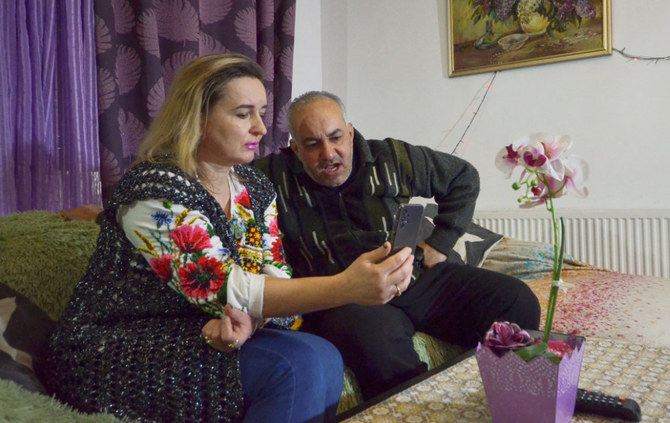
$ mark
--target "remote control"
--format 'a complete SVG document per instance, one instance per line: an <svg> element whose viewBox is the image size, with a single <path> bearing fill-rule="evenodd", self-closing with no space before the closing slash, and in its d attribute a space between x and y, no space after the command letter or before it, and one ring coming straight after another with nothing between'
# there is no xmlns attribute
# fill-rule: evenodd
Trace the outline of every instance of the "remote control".
<svg viewBox="0 0 670 423"><path fill-rule="evenodd" d="M578 389L575 408L575 412L580 413L588 413L630 421L640 421L641 417L641 410L638 403L634 400L582 389Z"/></svg>

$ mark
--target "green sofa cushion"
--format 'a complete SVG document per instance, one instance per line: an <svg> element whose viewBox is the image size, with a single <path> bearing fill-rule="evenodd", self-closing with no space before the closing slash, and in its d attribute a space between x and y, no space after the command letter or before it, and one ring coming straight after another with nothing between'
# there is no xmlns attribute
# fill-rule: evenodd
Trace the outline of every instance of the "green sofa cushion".
<svg viewBox="0 0 670 423"><path fill-rule="evenodd" d="M87 414L78 412L71 407L51 397L41 394L30 392L13 382L8 380L0 379L0 422L25 423L45 422L54 423L113 423L130 422L131 420L117 418L110 414Z"/></svg>
<svg viewBox="0 0 670 423"><path fill-rule="evenodd" d="M75 286L85 271L96 244L99 228L95 222L69 221L58 215L42 211L29 211L0 218L0 281L28 298L54 320L58 319L67 304Z"/></svg>

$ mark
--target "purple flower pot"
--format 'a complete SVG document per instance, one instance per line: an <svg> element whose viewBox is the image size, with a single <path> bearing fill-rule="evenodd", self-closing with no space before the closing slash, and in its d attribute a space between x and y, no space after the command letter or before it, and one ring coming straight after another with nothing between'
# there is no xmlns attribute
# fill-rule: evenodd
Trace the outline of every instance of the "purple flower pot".
<svg viewBox="0 0 670 423"><path fill-rule="evenodd" d="M493 422L498 423L510 422L561 423L569 423L573 415L585 342L584 337L577 337L577 345L571 357L565 356L558 365L541 356L526 362L515 353L509 352L500 357L496 356L492 351L479 344L475 353ZM559 334L551 338L561 338Z"/></svg>

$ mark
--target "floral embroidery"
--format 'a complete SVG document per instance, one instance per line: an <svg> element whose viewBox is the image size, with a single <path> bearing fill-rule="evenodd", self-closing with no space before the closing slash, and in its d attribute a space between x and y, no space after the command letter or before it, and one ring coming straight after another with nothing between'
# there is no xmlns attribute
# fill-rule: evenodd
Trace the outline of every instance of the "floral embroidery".
<svg viewBox="0 0 670 423"><path fill-rule="evenodd" d="M171 263L174 258L173 254L165 254L159 258L151 258L150 263L152 269L158 276L162 281L166 281L172 278L173 271L171 265Z"/></svg>
<svg viewBox="0 0 670 423"><path fill-rule="evenodd" d="M262 246L262 236L260 232L257 227L253 226L251 227L250 227L246 235L251 244L255 245L256 246Z"/></svg>
<svg viewBox="0 0 670 423"><path fill-rule="evenodd" d="M286 263L286 259L282 241L281 238L277 238L272 245L271 249L273 260L277 262Z"/></svg>
<svg viewBox="0 0 670 423"><path fill-rule="evenodd" d="M152 218L156 223L158 227L166 225L168 225L173 222L172 221L172 217L167 212L159 211L161 212L156 212L152 214Z"/></svg>
<svg viewBox="0 0 670 423"><path fill-rule="evenodd" d="M190 210L184 210L176 216L172 204L165 201L161 205L166 209L152 213L151 217L156 226L156 230L150 230L148 234L135 232L143 244L137 249L150 255L149 264L160 280L183 295L188 301L197 305L207 312L215 316L220 316L224 306L227 302L226 284L231 268L235 263L232 258L230 249L234 246L219 246L215 249L211 238L217 236L216 232L210 224L203 225L204 220L199 217L187 220ZM240 258L240 266L246 271L260 275L264 265L274 266L291 276L291 267L287 265L280 234L277 224L277 211L274 202L268 209L263 219L255 220L249 195L246 189L234 198L234 206L231 211L230 226ZM168 237L160 235L168 232ZM197 220L203 221L196 225Z"/></svg>
<svg viewBox="0 0 670 423"><path fill-rule="evenodd" d="M239 205L247 209L251 209L251 203L249 195L247 190L245 188L239 195L235 197L234 202Z"/></svg>
<svg viewBox="0 0 670 423"><path fill-rule="evenodd" d="M206 230L199 226L184 225L176 228L168 235L175 243L181 252L192 253L198 252L206 248L211 248L212 246L209 236Z"/></svg>
<svg viewBox="0 0 670 423"><path fill-rule="evenodd" d="M203 256L198 259L197 264L192 262L187 263L178 270L180 283L184 293L187 297L198 298L204 300L208 299L210 294L216 294L224 284L226 276L222 269L223 263L219 260L215 258Z"/></svg>
<svg viewBox="0 0 670 423"><path fill-rule="evenodd" d="M257 274L261 272L262 268L260 264L248 258L242 258L242 266L244 270Z"/></svg>
<svg viewBox="0 0 670 423"><path fill-rule="evenodd" d="M269 226L269 231L270 235L274 237L278 237L280 233L279 232L278 223L278 219L275 217L271 222Z"/></svg>
<svg viewBox="0 0 670 423"><path fill-rule="evenodd" d="M245 222L253 219L251 211L251 202L250 198L246 189L244 189L239 195L234 198L234 202L236 206L236 209L239 215L240 219L244 220Z"/></svg>

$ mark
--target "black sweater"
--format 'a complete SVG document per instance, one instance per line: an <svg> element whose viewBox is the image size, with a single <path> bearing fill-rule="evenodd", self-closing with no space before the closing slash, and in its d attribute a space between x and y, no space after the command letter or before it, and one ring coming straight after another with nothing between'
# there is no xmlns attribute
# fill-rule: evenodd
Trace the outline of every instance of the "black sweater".
<svg viewBox="0 0 670 423"><path fill-rule="evenodd" d="M278 153L255 161L254 165L264 171L274 183L278 194L279 225L284 234L284 244L289 262L293 267L295 276L331 275L342 271L362 253L378 247L387 239L392 228L393 217L399 205L409 202L414 197L433 198L438 205L438 213L434 219L435 228L425 242L447 256L471 220L479 190L479 176L475 168L463 159L422 146L416 146L394 139L366 140L356 130L354 140L354 163L352 173L346 182L337 188L321 186L312 180L290 148L285 148Z"/></svg>

